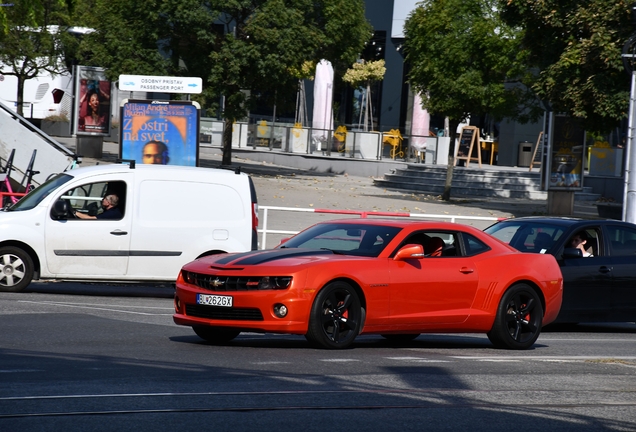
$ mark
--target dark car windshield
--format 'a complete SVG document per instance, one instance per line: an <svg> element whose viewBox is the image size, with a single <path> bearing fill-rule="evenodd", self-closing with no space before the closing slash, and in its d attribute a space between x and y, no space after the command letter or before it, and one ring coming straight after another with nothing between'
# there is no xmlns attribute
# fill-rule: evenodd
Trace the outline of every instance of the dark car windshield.
<svg viewBox="0 0 636 432"><path fill-rule="evenodd" d="M565 231L566 227L556 224L551 224L546 222L532 221L520 221L510 220L497 223L485 229L485 232L517 249L522 252L546 253L550 252L555 242L559 240Z"/></svg>
<svg viewBox="0 0 636 432"><path fill-rule="evenodd" d="M50 179L23 197L16 203L5 210L8 211L22 211L29 210L35 207L47 196L53 191L63 184L71 180L73 177L67 174L61 173Z"/></svg>
<svg viewBox="0 0 636 432"><path fill-rule="evenodd" d="M314 226L300 233L278 247L283 248L296 248L327 249L342 254L361 256L377 257L380 253L396 235L402 229L397 227L379 225L361 224L328 223Z"/></svg>

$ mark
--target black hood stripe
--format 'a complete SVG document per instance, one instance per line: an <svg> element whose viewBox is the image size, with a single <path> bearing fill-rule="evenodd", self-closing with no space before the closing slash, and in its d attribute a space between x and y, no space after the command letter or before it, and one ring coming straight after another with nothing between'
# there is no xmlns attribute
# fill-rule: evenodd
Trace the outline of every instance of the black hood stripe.
<svg viewBox="0 0 636 432"><path fill-rule="evenodd" d="M241 257L248 256L249 256L256 253L261 253L257 251L251 251L249 252L241 253L237 253L227 254L221 258L216 259L215 264L226 265Z"/></svg>
<svg viewBox="0 0 636 432"><path fill-rule="evenodd" d="M239 254L235 254L219 260L214 264L229 264L238 266L251 265L256 265L275 260L296 257L322 255L330 255L334 253L330 250L310 249L300 249L292 248L288 249L278 249L262 251L256 251Z"/></svg>

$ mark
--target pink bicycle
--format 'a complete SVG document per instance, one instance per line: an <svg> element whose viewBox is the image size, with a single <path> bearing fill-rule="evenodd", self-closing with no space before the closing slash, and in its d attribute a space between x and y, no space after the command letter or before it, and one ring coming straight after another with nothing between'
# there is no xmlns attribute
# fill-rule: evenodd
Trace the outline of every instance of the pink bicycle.
<svg viewBox="0 0 636 432"><path fill-rule="evenodd" d="M31 159L20 184L20 186L24 188L24 192L18 192L14 191L11 183L11 179L10 175L13 168L13 161L15 153L15 149L12 150L6 164L2 169L0 176L0 194L3 208L9 205L15 204L22 197L35 188L35 187L32 183L32 177L40 172L33 170L34 162L38 150L34 150Z"/></svg>

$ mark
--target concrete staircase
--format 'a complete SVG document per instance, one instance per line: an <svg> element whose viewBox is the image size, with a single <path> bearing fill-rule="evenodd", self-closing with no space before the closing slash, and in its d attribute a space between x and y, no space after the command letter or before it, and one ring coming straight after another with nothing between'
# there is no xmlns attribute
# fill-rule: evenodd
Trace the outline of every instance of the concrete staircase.
<svg viewBox="0 0 636 432"><path fill-rule="evenodd" d="M488 168L470 167L454 167L451 196L480 197L495 197L538 200L547 200L547 192L540 189L540 174L539 170L530 171L526 168L488 166ZM424 194L441 195L444 190L447 170L446 166L417 164L408 164L403 168L397 168L384 175L384 179L374 179L376 186L383 187L388 189L414 192ZM591 192L591 187L575 194L575 201L594 201L600 196Z"/></svg>

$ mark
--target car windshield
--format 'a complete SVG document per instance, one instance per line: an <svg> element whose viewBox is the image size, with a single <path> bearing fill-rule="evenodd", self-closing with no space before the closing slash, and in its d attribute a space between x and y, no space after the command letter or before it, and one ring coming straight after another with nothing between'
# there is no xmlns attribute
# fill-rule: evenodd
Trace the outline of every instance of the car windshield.
<svg viewBox="0 0 636 432"><path fill-rule="evenodd" d="M368 223L353 224L347 223L328 223L313 226L293 237L278 248L295 248L326 249L341 254L361 256L377 257L402 228L379 225L372 225Z"/></svg>
<svg viewBox="0 0 636 432"><path fill-rule="evenodd" d="M517 249L522 252L541 253L546 253L550 252L556 241L560 239L564 232L564 227L556 224L552 224L544 222L510 220L497 223L485 229L485 232Z"/></svg>
<svg viewBox="0 0 636 432"><path fill-rule="evenodd" d="M7 211L22 211L29 210L35 207L46 197L53 191L63 184L71 180L73 177L67 174L60 173L50 179L23 197L16 203L4 210Z"/></svg>

